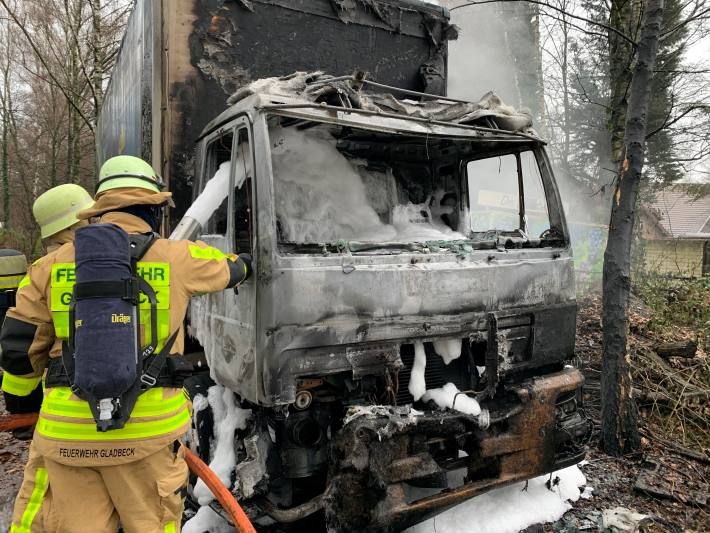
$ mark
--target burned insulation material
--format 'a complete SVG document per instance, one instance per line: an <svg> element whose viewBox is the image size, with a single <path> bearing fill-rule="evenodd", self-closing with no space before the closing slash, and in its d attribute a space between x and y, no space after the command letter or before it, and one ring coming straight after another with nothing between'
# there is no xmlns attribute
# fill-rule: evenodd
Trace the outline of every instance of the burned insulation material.
<svg viewBox="0 0 710 533"><path fill-rule="evenodd" d="M527 110L518 110L502 101L494 92L487 92L478 102L459 102L440 99L421 101L414 101L393 91L368 87L367 80L360 82L357 77L345 79L327 74L321 71L297 72L286 76L261 79L241 88L228 99L228 103L235 104L250 95L259 94L294 97L301 99L305 102L322 103L373 112L392 114L435 121L495 128L513 132L523 132L535 135L532 125L532 117Z"/></svg>

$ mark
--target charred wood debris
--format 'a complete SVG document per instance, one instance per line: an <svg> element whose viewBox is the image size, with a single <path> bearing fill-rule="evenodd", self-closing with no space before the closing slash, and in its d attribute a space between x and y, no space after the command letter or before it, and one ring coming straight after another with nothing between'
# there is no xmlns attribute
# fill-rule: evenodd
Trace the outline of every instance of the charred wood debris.
<svg viewBox="0 0 710 533"><path fill-rule="evenodd" d="M639 408L640 418L641 449L638 453L619 458L613 458L599 451L601 350L602 337L601 320L601 296L592 294L579 299L575 355L577 364L584 372L586 381L583 390L585 412L592 422L593 431L587 463L582 466L588 485L594 487L594 496L590 499L582 499L556 524L547 526L539 531L615 531L624 529L603 527L604 513L616 508L626 509L642 515L628 531L701 532L710 529L710 514L706 511L710 488L710 405L707 400L710 395L710 339L703 338L709 323L698 329L668 322L664 327L659 327L657 310L648 306L638 297L632 295L629 312L630 325L628 350L632 382L632 394ZM669 298L677 297L671 292Z"/></svg>

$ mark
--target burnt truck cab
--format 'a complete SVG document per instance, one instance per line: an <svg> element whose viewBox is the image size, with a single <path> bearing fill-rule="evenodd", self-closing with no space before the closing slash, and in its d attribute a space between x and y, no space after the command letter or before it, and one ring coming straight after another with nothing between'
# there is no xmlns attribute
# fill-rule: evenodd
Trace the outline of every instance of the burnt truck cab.
<svg viewBox="0 0 710 533"><path fill-rule="evenodd" d="M259 92L241 97L207 126L199 142L195 196L219 173L229 172L229 195L209 221L200 238L226 252L253 254L256 274L237 290L196 297L191 307L189 332L202 343L212 379L235 392L253 416L235 443L237 462L233 489L249 512L287 523L324 508L329 531L400 530L492 488L557 470L582 460L588 425L578 405L582 374L565 363L573 357L576 307L574 275L570 239L558 190L542 139L530 129L506 130L495 116L465 122L451 118L460 102L437 99L438 115L427 114L427 105L388 96L388 108L355 107L347 97L318 101L289 93ZM414 382L423 375L427 392L423 397ZM478 412L460 408L471 399L479 406Z"/></svg>

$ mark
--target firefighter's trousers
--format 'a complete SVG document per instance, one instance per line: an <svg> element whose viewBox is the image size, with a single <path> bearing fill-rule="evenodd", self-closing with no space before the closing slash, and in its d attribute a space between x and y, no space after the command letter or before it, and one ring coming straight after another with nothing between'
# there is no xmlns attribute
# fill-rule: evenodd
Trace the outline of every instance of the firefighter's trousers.
<svg viewBox="0 0 710 533"><path fill-rule="evenodd" d="M34 460L31 452L20 493L16 499L11 533L116 533L120 524L125 533L179 533L183 508L183 500L188 478L188 470L181 447L170 445L143 459L122 465L93 467L79 467L67 466L40 456Z"/></svg>
<svg viewBox="0 0 710 533"><path fill-rule="evenodd" d="M28 462L25 467L23 481L15 501L11 533L41 533L45 531L43 526L45 513L49 510L46 503L49 499L47 473L43 459L32 440L29 450Z"/></svg>

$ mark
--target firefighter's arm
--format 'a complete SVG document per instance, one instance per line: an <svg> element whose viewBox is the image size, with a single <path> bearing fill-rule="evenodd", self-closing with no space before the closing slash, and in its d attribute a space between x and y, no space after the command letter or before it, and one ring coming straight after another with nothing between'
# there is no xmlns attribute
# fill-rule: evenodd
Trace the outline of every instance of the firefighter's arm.
<svg viewBox="0 0 710 533"><path fill-rule="evenodd" d="M1 390L4 392L7 410L14 413L39 411L42 395L40 381L48 360L50 350L54 342L54 330L50 313L47 305L42 283L37 278L41 277L41 269L32 268L21 284L17 294L16 307L9 309L0 332L0 344L2 351L0 358L0 366L3 371Z"/></svg>
<svg viewBox="0 0 710 533"><path fill-rule="evenodd" d="M237 287L251 276L253 272L252 267L252 259L250 254L243 253L237 256L231 257L226 260L230 271L230 277L227 288Z"/></svg>
<svg viewBox="0 0 710 533"><path fill-rule="evenodd" d="M185 277L187 290L192 294L214 292L237 286L250 277L252 273L252 261L249 254L242 254L238 256L234 254L227 254L200 241L194 242L185 241L187 248L187 255L185 266L189 266L190 273Z"/></svg>

